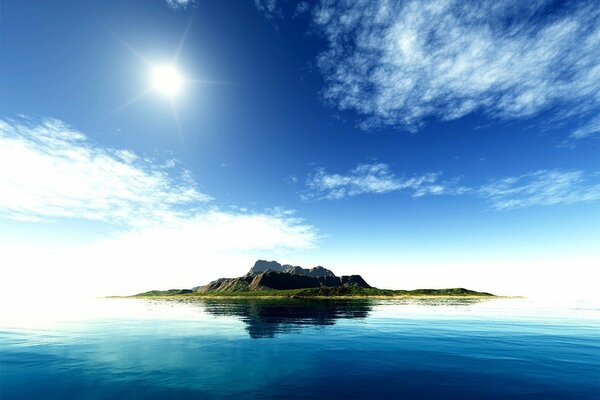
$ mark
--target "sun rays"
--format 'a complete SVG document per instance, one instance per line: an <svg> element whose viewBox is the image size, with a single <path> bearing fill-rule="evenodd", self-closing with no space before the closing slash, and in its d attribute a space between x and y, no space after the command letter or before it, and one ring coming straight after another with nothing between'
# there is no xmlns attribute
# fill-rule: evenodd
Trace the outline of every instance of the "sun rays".
<svg viewBox="0 0 600 400"><path fill-rule="evenodd" d="M157 94L165 98L169 104L179 136L183 139L179 114L177 110L176 98L180 96L185 90L187 85L196 84L207 84L228 85L229 82L214 80L197 79L188 77L182 72L178 66L178 62L184 45L192 24L192 19L190 19L178 43L172 59L168 61L156 62L151 61L122 38L113 32L110 32L118 41L134 55L144 63L147 69L148 83L148 87L128 100L108 114L111 115L118 113L135 103L152 94Z"/></svg>

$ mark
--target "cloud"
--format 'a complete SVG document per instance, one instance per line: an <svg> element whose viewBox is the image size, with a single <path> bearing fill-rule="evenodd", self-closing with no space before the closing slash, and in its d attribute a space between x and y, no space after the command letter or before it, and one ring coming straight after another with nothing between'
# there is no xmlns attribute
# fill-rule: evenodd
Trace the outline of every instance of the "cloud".
<svg viewBox="0 0 600 400"><path fill-rule="evenodd" d="M372 164L360 164L345 175L337 174L328 174L324 169L320 168L308 178L306 183L308 191L303 194L304 200L317 199L340 199L368 193L386 193L399 191L408 192L414 197L421 197L427 195L454 194L465 190L465 188L457 187L455 182L439 182L440 173L429 173L419 176L408 178L401 178L392 173L387 164L379 163Z"/></svg>
<svg viewBox="0 0 600 400"><path fill-rule="evenodd" d="M558 170L542 170L528 173L520 176L504 178L493 181L481 187L478 191L480 196L489 200L495 209L500 210L521 208L535 206L566 205L581 202L588 202L600 200L600 184L597 176L590 178L581 171L563 171Z"/></svg>
<svg viewBox="0 0 600 400"><path fill-rule="evenodd" d="M283 15L283 11L279 5L277 0L254 0L256 8L263 13L269 18L281 18Z"/></svg>
<svg viewBox="0 0 600 400"><path fill-rule="evenodd" d="M154 289L189 288L222 277L239 276L247 272L257 258L289 260L292 254L313 248L317 238L314 228L286 214L266 213L234 213L215 210L197 214L173 223L130 230L87 243L72 243L48 244L37 242L0 244L4 264L11 267L0 270L0 299L7 299L15 295L24 287L28 288L33 296L51 299L62 296L84 296L128 295Z"/></svg>
<svg viewBox="0 0 600 400"><path fill-rule="evenodd" d="M220 248L259 248L268 249L279 246L297 248L311 245L316 239L314 227L304 224L287 211L276 210L261 213L239 212L224 212L209 204L211 197L201 192L188 170L182 170L174 174L173 169L177 162L171 159L162 165L128 150L113 149L90 142L84 134L57 120L48 120L38 123L26 120L20 122L0 121L0 217L17 220L40 220L79 219L111 223L130 233L149 235L153 232L169 232L169 236L193 235L196 240L203 240L196 247ZM246 239L240 236L248 234Z"/></svg>
<svg viewBox="0 0 600 400"><path fill-rule="evenodd" d="M428 173L408 178L395 176L387 164L377 163L373 164L360 164L346 174L328 174L323 168L318 168L306 181L307 190L302 195L303 200L337 200L364 194L379 194L395 192L406 193L416 198L428 195L472 195L487 200L495 210L504 210L536 206L565 205L581 202L592 202L600 199L600 185L597 174L591 177L580 171L543 170L533 171L523 175L492 180L479 187L469 187L458 184L459 178L441 181L441 173Z"/></svg>
<svg viewBox="0 0 600 400"><path fill-rule="evenodd" d="M184 9L193 4L194 4L195 0L166 0L167 3L170 8L175 9Z"/></svg>
<svg viewBox="0 0 600 400"><path fill-rule="evenodd" d="M574 130L571 134L572 138L578 139L591 136L600 134L600 113L594 117L591 118L578 128Z"/></svg>
<svg viewBox="0 0 600 400"><path fill-rule="evenodd" d="M210 196L200 191L189 170L177 169L180 163L172 158L160 163L128 150L109 148L93 142L82 133L57 120L35 121L22 118L18 121L0 121L0 226L18 226L20 220L57 224L50 241L31 236L6 237L0 244L4 264L11 266L0 271L0 294L4 296L16 295L19 287L27 287L37 295L49 300L61 296L101 296L111 294L130 294L152 289L185 288L204 283L219 277L241 275L260 257L288 259L291 254L313 248L320 239L316 229L296 216L293 211L276 208L259 212L236 207L225 211L213 205ZM62 238L61 222L74 219L113 224L114 228L100 237L86 235L91 226L79 231L75 242L66 235Z"/></svg>
<svg viewBox="0 0 600 400"><path fill-rule="evenodd" d="M312 10L315 28L326 38L326 47L317 60L325 79L324 98L338 109L355 111L363 116L362 127L390 126L416 131L429 119L452 120L477 112L497 119L524 119L539 115L551 116L555 121L588 120L600 113L600 10L594 1L557 3L549 0L526 2L520 0L471 2L453 0L415 1L357 0L335 1L324 0ZM572 137L581 138L598 132L597 116L590 128L583 127L573 132Z"/></svg>
<svg viewBox="0 0 600 400"><path fill-rule="evenodd" d="M254 0L256 8L265 15L268 19L273 20L283 19L289 15L293 18L296 18L308 12L311 8L308 2L304 1L297 2L293 2L277 0Z"/></svg>
<svg viewBox="0 0 600 400"><path fill-rule="evenodd" d="M211 200L210 196L200 192L187 170L181 170L177 176L170 175L168 170L176 164L171 159L163 166L159 166L151 160L140 156L130 151L108 148L91 143L86 136L58 120L48 120L38 123L24 120L18 122L0 121L0 212L0 216L16 219L36 220L65 217L110 222L132 226L172 220L185 215L185 208L195 207Z"/></svg>

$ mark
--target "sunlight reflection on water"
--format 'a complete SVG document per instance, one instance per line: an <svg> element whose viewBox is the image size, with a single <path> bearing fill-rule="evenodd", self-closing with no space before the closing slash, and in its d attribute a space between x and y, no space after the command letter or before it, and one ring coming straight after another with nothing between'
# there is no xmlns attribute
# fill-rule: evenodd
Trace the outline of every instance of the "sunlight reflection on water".
<svg viewBox="0 0 600 400"><path fill-rule="evenodd" d="M159 398L189 395L211 398L354 398L393 397L428 398L442 395L448 398L540 397L545 398L597 398L600 348L600 310L588 304L557 305L536 303L525 299L459 300L385 300L319 301L273 300L150 301L129 299L92 299L68 304L40 303L38 307L14 309L2 313L0 324L0 358L2 365L2 395L7 397L103 398L126 397Z"/></svg>

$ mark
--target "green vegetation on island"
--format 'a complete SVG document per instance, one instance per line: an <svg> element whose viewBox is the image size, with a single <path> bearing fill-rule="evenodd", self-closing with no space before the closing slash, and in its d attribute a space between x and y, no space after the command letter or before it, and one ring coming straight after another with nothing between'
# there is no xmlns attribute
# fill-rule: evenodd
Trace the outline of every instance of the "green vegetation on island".
<svg viewBox="0 0 600 400"><path fill-rule="evenodd" d="M359 275L337 276L327 269L320 266L310 269L287 265L282 265L274 261L258 260L246 275L236 278L222 278L203 286L198 286L191 289L174 289L162 291L154 290L138 294L130 297L143 298L196 299L213 298L348 298L395 298L418 297L422 298L437 297L459 297L463 298L476 297L495 297L491 294L460 288L402 290L380 289L372 287Z"/></svg>
<svg viewBox="0 0 600 400"><path fill-rule="evenodd" d="M492 297L495 295L484 292L479 292L462 288L434 289L399 290L353 287L320 287L318 288L286 289L276 290L278 289L249 291L209 292L200 292L187 289L175 289L163 291L154 290L138 294L131 297L144 298L186 298L190 299L199 298L316 298L323 298L327 297L344 298L387 298L410 297Z"/></svg>

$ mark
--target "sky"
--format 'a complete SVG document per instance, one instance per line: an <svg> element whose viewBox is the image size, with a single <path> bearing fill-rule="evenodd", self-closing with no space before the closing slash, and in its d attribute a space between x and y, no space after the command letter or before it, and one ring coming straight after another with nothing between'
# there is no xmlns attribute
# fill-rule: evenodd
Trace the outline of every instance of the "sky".
<svg viewBox="0 0 600 400"><path fill-rule="evenodd" d="M509 295L595 297L600 255L600 11L593 1L483 1L476 4L451 0L413 1L241 1L177 0L29 2L5 0L0 5L0 290L5 295L29 292L89 296L129 294L154 289L189 288L217 278L244 275L257 258L310 267L322 265L339 274L360 274L373 286L398 289L460 287Z"/></svg>

